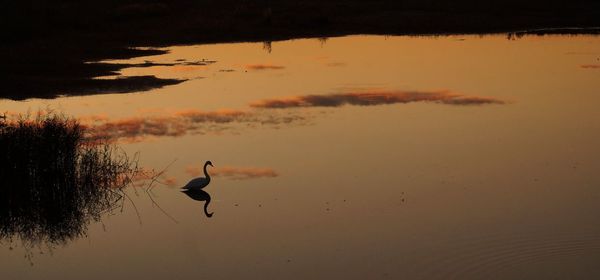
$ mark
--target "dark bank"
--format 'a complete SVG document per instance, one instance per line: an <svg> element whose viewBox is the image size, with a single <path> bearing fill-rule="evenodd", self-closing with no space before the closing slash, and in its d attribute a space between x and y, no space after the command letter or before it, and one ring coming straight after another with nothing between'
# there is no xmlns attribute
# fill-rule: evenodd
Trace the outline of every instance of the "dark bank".
<svg viewBox="0 0 600 280"><path fill-rule="evenodd" d="M174 84L180 81L151 77L132 77L125 80L91 80L92 77L111 75L116 67L83 62L114 58L125 58L156 53L156 50L142 50L128 48L139 46L162 46L178 44L253 41L270 41L294 38L339 36L353 34L387 34L391 35L410 34L414 35L427 34L519 32L533 30L535 34L557 33L597 33L599 29L546 29L569 27L587 28L600 26L600 2L588 0L564 1L557 0L541 1L475 1L471 0L443 1L436 0L424 1L409 0L401 1L380 0L374 1L342 0L320 1L273 1L269 0L251 1L242 0L164 1L59 1L36 0L32 1L13 1L5 4L0 14L3 39L0 45L0 57L6 70L0 98L23 99L35 97L52 98L61 95L73 95L109 92L132 92Z"/></svg>

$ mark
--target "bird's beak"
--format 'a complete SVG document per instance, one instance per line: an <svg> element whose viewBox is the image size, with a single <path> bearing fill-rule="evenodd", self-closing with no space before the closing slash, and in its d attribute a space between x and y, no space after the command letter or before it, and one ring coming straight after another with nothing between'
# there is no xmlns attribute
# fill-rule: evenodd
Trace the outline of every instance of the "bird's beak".
<svg viewBox="0 0 600 280"><path fill-rule="evenodd" d="M214 167L212 163L208 164L212 167Z"/></svg>

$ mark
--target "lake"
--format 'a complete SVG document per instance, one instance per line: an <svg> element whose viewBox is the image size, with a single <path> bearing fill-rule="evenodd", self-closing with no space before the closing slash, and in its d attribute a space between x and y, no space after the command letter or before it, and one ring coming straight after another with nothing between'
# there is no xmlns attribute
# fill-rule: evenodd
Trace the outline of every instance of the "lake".
<svg viewBox="0 0 600 280"><path fill-rule="evenodd" d="M457 35L431 37L399 36L355 36L256 43L213 44L169 47L167 54L111 62L140 64L122 71L123 76L154 75L160 78L187 79L179 84L132 94L109 94L20 101L0 100L0 109L11 115L50 109L78 119L99 138L112 140L130 155L138 153L141 168L164 172L148 193L147 184L125 190L131 199L96 223L91 221L85 234L58 246L29 248L18 239L0 241L0 267L2 279L163 279L167 278L248 279L588 279L600 278L600 175L600 36L529 36L508 39L506 35ZM207 168L213 179L204 190L210 195L209 218L204 212L205 201L195 201L178 190L191 179L203 175L202 167L208 159L215 165Z"/></svg>

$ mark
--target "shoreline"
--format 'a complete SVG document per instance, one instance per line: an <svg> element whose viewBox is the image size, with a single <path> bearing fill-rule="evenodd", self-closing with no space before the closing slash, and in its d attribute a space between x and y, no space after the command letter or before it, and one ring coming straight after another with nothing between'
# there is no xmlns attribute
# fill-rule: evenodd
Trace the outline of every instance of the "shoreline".
<svg viewBox="0 0 600 280"><path fill-rule="evenodd" d="M484 33L475 33L467 32L392 34L366 33L357 33L322 36L299 36L285 37L269 40L225 40L152 45L136 46L123 46L117 47L100 55L93 55L89 59L83 58L66 62L59 71L59 75L50 79L40 77L42 73L37 72L32 75L9 76L9 79L0 90L0 100L22 101L33 98L52 99L60 97L79 96L113 93L120 94L133 93L156 89L185 82L185 79L165 79L152 76L119 76L117 71L130 67L144 67L155 66L154 62L144 64L112 63L111 60L121 60L169 53L161 48L186 45L252 43L268 43L281 41L322 38L332 38L350 36L398 36L431 37L460 36L497 36L506 35L507 40L514 40L526 36L548 36L557 35L570 36L600 35L600 27L557 27L512 31L504 31ZM114 79L97 79L105 76L118 76ZM26 64L16 68L22 71L30 65ZM53 63L37 64L43 67L53 66ZM8 63L14 70L15 64ZM53 57L60 59L65 57ZM50 74L50 68L46 73Z"/></svg>
<svg viewBox="0 0 600 280"><path fill-rule="evenodd" d="M56 8L43 0L33 0L51 6L41 7L39 19L32 13L23 18L9 9L1 12L9 16L1 20L9 23L2 31L8 32L7 40L0 44L0 57L8 74L4 76L4 85L0 91L0 99L23 100L31 98L55 98L59 96L85 95L112 92L130 93L182 82L154 77L130 77L128 81L121 80L97 82L94 77L113 75L126 66L105 62L112 59L125 59L163 53L155 48L181 45L250 42L267 42L307 38L325 38L355 35L410 36L489 35L505 34L509 40L523 36L560 34L569 35L600 34L600 4L578 0L566 7L559 1L552 2L528 3L524 6L510 2L501 4L497 11L487 6L468 6L476 3L469 0L460 0L452 4L439 2L440 6L428 6L417 1L407 1L403 4L388 0L377 0L372 3L350 0L346 1L334 0L326 2L311 0L296 3L288 1L273 2L266 0L251 2L240 0L224 0L216 3L209 0L193 2L178 0L170 2L157 0L155 4L126 4L84 1ZM511 10L518 6L522 10ZM55 14L47 12L53 9Z"/></svg>

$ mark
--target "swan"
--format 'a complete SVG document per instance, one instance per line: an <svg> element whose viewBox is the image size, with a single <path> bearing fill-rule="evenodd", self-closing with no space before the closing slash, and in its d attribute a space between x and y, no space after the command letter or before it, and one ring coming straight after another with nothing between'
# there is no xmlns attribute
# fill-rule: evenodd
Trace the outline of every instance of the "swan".
<svg viewBox="0 0 600 280"><path fill-rule="evenodd" d="M206 161L203 168L205 176L206 177L201 177L195 178L188 182L181 190L183 192L192 190L197 191L202 189L207 186L210 182L211 178L207 171L207 167L208 165L213 166L211 161Z"/></svg>

